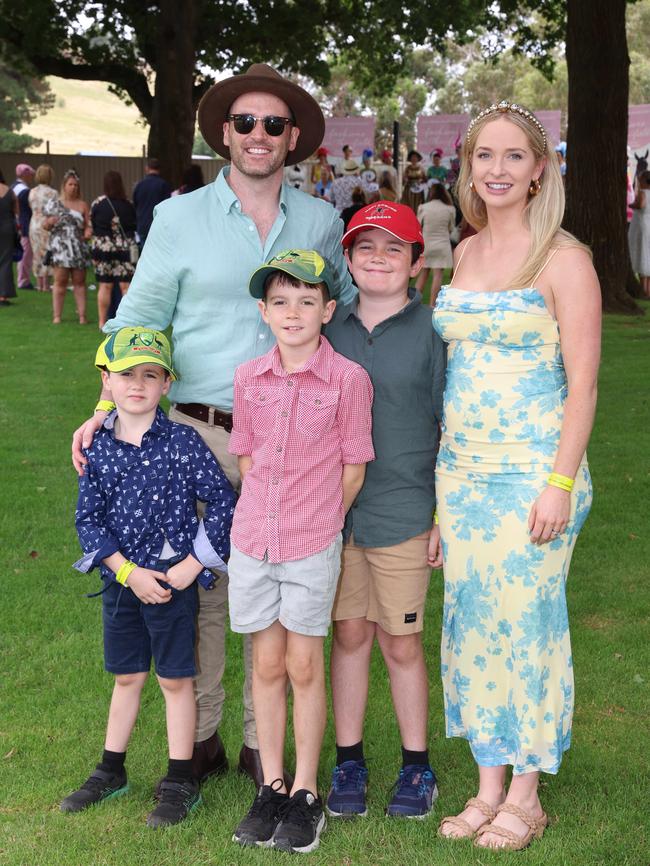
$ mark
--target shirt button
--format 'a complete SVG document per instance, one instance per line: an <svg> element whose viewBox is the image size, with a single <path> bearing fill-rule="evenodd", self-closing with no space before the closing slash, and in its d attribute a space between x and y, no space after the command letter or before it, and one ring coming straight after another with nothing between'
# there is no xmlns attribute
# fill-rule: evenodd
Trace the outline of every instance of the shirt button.
<svg viewBox="0 0 650 866"><path fill-rule="evenodd" d="M282 447L283 446L278 446L276 450L278 451L276 452L281 452L283 450Z"/></svg>
<svg viewBox="0 0 650 866"><path fill-rule="evenodd" d="M265 334L264 333L260 333L258 336L258 340L263 340L265 338Z"/></svg>
<svg viewBox="0 0 650 866"><path fill-rule="evenodd" d="M267 516L272 519L276 517L275 513L271 513Z"/></svg>
<svg viewBox="0 0 650 866"><path fill-rule="evenodd" d="M250 225L250 226L248 227L250 232L254 231L254 226Z"/></svg>
<svg viewBox="0 0 650 866"><path fill-rule="evenodd" d="M287 383L288 386L293 386L293 384L294 384L292 380L288 380Z"/></svg>
<svg viewBox="0 0 650 866"><path fill-rule="evenodd" d="M314 401L316 405L319 405L323 402L319 399L315 399L315 401Z"/></svg>
<svg viewBox="0 0 650 866"><path fill-rule="evenodd" d="M288 412L286 411L282 411L281 413L281 417L286 417L288 416Z"/></svg>
<svg viewBox="0 0 650 866"><path fill-rule="evenodd" d="M369 337L367 341L368 345L372 345L373 343L373 339Z"/></svg>
<svg viewBox="0 0 650 866"><path fill-rule="evenodd" d="M259 399L261 400L259 401L263 401L265 400L265 396L261 395Z"/></svg>
<svg viewBox="0 0 650 866"><path fill-rule="evenodd" d="M148 460L144 460L143 463L144 466L148 466L150 465L150 461Z"/></svg>
<svg viewBox="0 0 650 866"><path fill-rule="evenodd" d="M277 479L273 479L271 483L273 484L271 485L277 485L279 484L279 480Z"/></svg>
<svg viewBox="0 0 650 866"><path fill-rule="evenodd" d="M157 501L159 498L158 494L154 494L153 496L153 500Z"/></svg>

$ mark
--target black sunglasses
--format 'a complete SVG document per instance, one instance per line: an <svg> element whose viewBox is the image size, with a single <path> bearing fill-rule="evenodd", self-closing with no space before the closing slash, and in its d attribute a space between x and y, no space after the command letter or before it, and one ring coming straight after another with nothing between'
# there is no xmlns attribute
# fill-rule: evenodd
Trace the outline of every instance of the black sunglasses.
<svg viewBox="0 0 650 866"><path fill-rule="evenodd" d="M282 135L287 124L293 123L292 119L284 117L271 115L263 117L257 117L251 114L229 114L227 117L228 121L232 121L236 132L240 134L247 134L253 131L257 121L263 122L265 131L269 136L276 137Z"/></svg>

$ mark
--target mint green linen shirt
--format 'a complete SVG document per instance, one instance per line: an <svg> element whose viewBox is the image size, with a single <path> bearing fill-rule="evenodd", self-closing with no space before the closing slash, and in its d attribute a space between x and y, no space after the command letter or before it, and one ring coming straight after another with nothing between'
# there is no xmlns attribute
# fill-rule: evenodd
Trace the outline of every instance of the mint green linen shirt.
<svg viewBox="0 0 650 866"><path fill-rule="evenodd" d="M253 219L242 213L240 202L226 180L229 170L226 166L215 181L198 190L163 201L154 210L154 220L127 295L122 300L116 315L103 329L109 333L126 326L142 325L160 330L172 325L174 366L180 377L171 386L170 401L183 403L198 402L231 412L235 367L267 352L276 341L261 317L256 302L247 291L250 273L280 251L294 247L317 250L332 263L342 288L339 304L349 303L356 293L340 245L344 226L333 206L284 184L281 188L278 215L263 246Z"/></svg>

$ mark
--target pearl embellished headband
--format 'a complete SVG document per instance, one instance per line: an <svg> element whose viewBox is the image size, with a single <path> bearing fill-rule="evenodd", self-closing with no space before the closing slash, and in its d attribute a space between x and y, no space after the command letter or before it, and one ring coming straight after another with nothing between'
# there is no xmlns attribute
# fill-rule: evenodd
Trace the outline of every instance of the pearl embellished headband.
<svg viewBox="0 0 650 866"><path fill-rule="evenodd" d="M467 138L471 135L472 130L478 121L491 114L498 113L504 114L509 112L516 113L523 117L537 127L543 137L544 151L547 149L547 139L546 132L543 126L533 113L527 109L515 103L512 103L506 100L503 100L498 103L494 103L487 108L481 111L470 123L467 130Z"/></svg>

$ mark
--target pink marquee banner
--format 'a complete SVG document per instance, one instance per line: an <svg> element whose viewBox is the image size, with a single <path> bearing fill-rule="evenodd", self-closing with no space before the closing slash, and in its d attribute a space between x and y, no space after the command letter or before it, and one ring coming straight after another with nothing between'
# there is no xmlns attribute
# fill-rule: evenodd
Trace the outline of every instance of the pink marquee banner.
<svg viewBox="0 0 650 866"><path fill-rule="evenodd" d="M369 148L374 150L375 118L370 116L358 116L354 117L345 117L325 118L326 127L323 144L330 152L332 159L342 159L342 147L347 144L351 147L354 158L360 160L364 149Z"/></svg>
<svg viewBox="0 0 650 866"><path fill-rule="evenodd" d="M466 114L451 114L419 115L417 121L417 148L427 162L432 149L439 148L443 151L443 159L453 157L457 140L462 140L469 124L470 116Z"/></svg>
<svg viewBox="0 0 650 866"><path fill-rule="evenodd" d="M419 115L417 122L417 140L418 148L425 160L429 159L430 152L436 148L443 149L443 161L454 156L456 142L464 137L470 121L470 114L451 114ZM560 140L561 116L560 110L542 110L534 113L547 130L551 142L554 147Z"/></svg>
<svg viewBox="0 0 650 866"><path fill-rule="evenodd" d="M631 148L644 147L650 143L650 104L637 105L629 106L628 121L628 144Z"/></svg>

